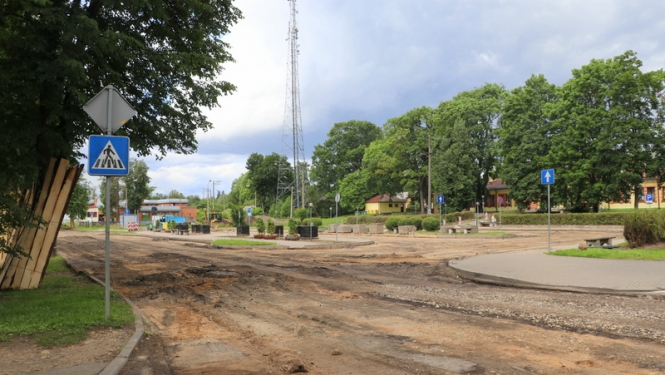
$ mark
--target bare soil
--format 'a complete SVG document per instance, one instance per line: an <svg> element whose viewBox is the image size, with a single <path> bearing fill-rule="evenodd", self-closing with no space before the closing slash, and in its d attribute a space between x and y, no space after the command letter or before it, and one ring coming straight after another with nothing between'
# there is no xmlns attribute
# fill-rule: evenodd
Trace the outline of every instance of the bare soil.
<svg viewBox="0 0 665 375"><path fill-rule="evenodd" d="M374 245L337 249L214 249L179 241L161 241L139 236L112 236L112 287L135 302L146 317L147 333L122 373L128 375L167 374L282 374L286 373L339 374L659 374L665 372L665 301L657 298L559 292L480 285L460 279L446 264L449 259L493 252L527 249L546 243L547 232L517 232L513 238L466 237L456 236L444 239L385 236L373 236ZM103 234L66 233L58 241L59 251L75 266L103 279ZM606 233L557 233L553 246L577 243L583 238ZM12 347L0 347L1 357L15 354ZM7 372L0 358L0 373Z"/></svg>

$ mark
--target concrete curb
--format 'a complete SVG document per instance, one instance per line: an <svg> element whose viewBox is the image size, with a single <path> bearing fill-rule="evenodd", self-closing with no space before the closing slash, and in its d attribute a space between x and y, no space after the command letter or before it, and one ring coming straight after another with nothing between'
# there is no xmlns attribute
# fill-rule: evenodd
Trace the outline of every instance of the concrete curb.
<svg viewBox="0 0 665 375"><path fill-rule="evenodd" d="M453 269L461 278L478 283L519 288L562 291L591 294L605 294L633 296L638 295L665 295L665 291L639 290L618 290L606 288L579 287L571 286L558 286L536 283L510 278L485 274L464 270L456 267L449 261L449 267Z"/></svg>
<svg viewBox="0 0 665 375"><path fill-rule="evenodd" d="M135 332L115 359L108 363L104 369L98 375L118 375L128 361L131 354L142 338L144 334L144 329L143 316L139 308L130 300L121 294L111 288L111 290L117 293L121 296L121 298L131 306L135 317ZM78 273L82 273L92 280L103 286L106 285L102 281L82 270L78 269L69 263L65 257L65 259L70 267Z"/></svg>

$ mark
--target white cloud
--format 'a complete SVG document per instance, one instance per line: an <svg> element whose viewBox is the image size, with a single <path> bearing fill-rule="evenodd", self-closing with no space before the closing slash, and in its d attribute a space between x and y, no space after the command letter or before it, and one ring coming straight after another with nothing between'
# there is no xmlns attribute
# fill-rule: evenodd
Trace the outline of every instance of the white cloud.
<svg viewBox="0 0 665 375"><path fill-rule="evenodd" d="M532 74L544 74L552 83L561 84L571 77L571 70L582 66L594 58L609 58L633 49L644 62L644 70L661 69L665 64L661 39L665 32L665 3L655 0L629 2L621 0L555 1L506 0L497 2L418 0L407 2L400 0L300 0L298 19L300 34L300 82L302 115L307 157L316 144L322 143L334 122L363 118L381 125L388 119L424 105L435 106L459 93L490 82L504 84L509 90L520 85ZM231 96L220 98L221 107L207 112L215 129L198 135L199 153L195 155L169 155L162 162L148 161L154 185L163 193L175 189L187 194L200 194L210 179L222 180L222 189L229 190L233 179L243 173L247 156L253 152L265 153L280 152L285 100L289 6L288 1L261 1L239 0L235 2L246 17L225 36L237 63L227 64L221 78L237 85L238 91Z"/></svg>

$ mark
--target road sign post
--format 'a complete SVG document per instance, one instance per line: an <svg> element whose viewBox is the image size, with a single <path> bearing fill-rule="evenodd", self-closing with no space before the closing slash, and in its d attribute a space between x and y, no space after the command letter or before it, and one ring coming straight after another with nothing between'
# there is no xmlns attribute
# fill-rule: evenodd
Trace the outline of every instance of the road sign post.
<svg viewBox="0 0 665 375"><path fill-rule="evenodd" d="M548 252L551 251L551 210L550 189L550 185L554 184L555 180L555 173L554 169L547 169L541 171L541 184L547 185L548 191L547 211L548 213Z"/></svg>
<svg viewBox="0 0 665 375"><path fill-rule="evenodd" d="M653 195L651 194L646 194L645 199L646 203L650 206L652 203L653 205Z"/></svg>
<svg viewBox="0 0 665 375"><path fill-rule="evenodd" d="M336 207L335 206L336 211L335 230L335 242L339 241L338 240L338 204L341 198L340 193L336 193L335 197Z"/></svg>
<svg viewBox="0 0 665 375"><path fill-rule="evenodd" d="M501 206L503 202L503 198L502 197L498 197L497 202L498 200L499 210L499 230L501 230L502 226L502 219L501 210Z"/></svg>
<svg viewBox="0 0 665 375"><path fill-rule="evenodd" d="M445 199L443 195L438 195L437 198L437 202L439 205L439 210L440 218L439 222L440 226L440 233L445 225L445 224L442 220L441 211L441 207L442 205L445 201Z"/></svg>
<svg viewBox="0 0 665 375"><path fill-rule="evenodd" d="M137 113L132 107L115 89L111 84L102 90L83 106L83 109L103 131L113 138L124 138L122 137L112 137L112 134L119 129L132 117ZM103 174L104 169L115 169L117 161L111 153L112 149L104 148L102 153L106 153L99 165L96 165L97 169L101 169L97 175L106 176L106 201L105 206L106 210L105 219L105 311L106 321L110 320L110 234L111 204L110 197L111 193L110 184L110 176L115 175L124 175L117 173ZM128 171L128 154L125 167ZM89 165L89 174L92 166L92 161ZM113 166L113 168L104 168L104 166ZM89 143L92 147L92 136ZM127 140L127 151L129 146L128 138ZM109 139L109 143L113 146L113 142ZM105 91L107 95L102 95ZM97 157L101 157L101 152ZM97 158L94 163L97 164Z"/></svg>

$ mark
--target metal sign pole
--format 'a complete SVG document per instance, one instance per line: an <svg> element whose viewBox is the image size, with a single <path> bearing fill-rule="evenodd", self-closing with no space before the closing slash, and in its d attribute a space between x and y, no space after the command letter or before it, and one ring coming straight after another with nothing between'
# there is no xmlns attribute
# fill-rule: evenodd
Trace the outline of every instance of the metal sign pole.
<svg viewBox="0 0 665 375"><path fill-rule="evenodd" d="M335 242L339 241L338 240L338 204L341 198L339 193L336 193L335 197L336 207L336 211L335 230Z"/></svg>
<svg viewBox="0 0 665 375"><path fill-rule="evenodd" d="M550 186L549 184L547 185L548 189L548 252L551 251L551 220L550 218L551 214L550 195Z"/></svg>
<svg viewBox="0 0 665 375"><path fill-rule="evenodd" d="M440 226L440 231L441 231L443 227L442 218L441 206L442 206L440 202L439 204L439 213L440 218L439 222Z"/></svg>
<svg viewBox="0 0 665 375"><path fill-rule="evenodd" d="M111 201L110 197L111 191L111 177L106 175L106 196L105 209L106 213L105 232L105 317L108 322L110 319L110 231L111 209ZM107 89L108 97L107 120L107 131L108 135L113 135L112 124L112 99L113 87L108 85Z"/></svg>

